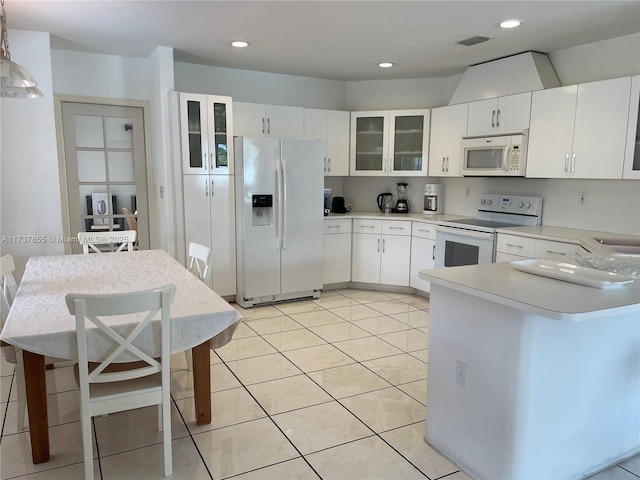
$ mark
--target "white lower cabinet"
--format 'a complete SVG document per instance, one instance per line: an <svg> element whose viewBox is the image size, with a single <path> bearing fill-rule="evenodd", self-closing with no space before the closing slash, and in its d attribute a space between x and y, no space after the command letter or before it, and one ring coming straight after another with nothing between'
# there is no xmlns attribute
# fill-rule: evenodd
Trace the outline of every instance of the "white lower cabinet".
<svg viewBox="0 0 640 480"><path fill-rule="evenodd" d="M412 222L411 252L410 271L410 286L419 290L426 292L430 292L430 282L419 277L419 271L425 269L435 268L435 225L418 222Z"/></svg>
<svg viewBox="0 0 640 480"><path fill-rule="evenodd" d="M587 252L578 244L574 243L546 240L499 233L497 236L496 253L496 262L502 262L534 258L539 259L548 259L558 261L562 261L571 260L572 255L576 252Z"/></svg>
<svg viewBox="0 0 640 480"><path fill-rule="evenodd" d="M357 282L404 286L409 286L411 239L411 221L375 220L355 219L353 223L352 256L352 281Z"/></svg>
<svg viewBox="0 0 640 480"><path fill-rule="evenodd" d="M190 242L196 242L211 248L213 255L213 265L210 285L219 296L230 296L236 293L235 217L234 204L234 175L183 175L184 198L185 244L188 259L188 247Z"/></svg>
<svg viewBox="0 0 640 480"><path fill-rule="evenodd" d="M351 282L351 219L325 219L324 224L324 277L323 284L327 284L347 282Z"/></svg>

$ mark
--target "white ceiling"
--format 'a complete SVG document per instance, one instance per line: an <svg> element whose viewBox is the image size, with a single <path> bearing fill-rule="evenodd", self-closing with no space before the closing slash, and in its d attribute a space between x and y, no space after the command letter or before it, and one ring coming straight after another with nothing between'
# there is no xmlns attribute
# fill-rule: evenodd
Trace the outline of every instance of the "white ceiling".
<svg viewBox="0 0 640 480"><path fill-rule="evenodd" d="M579 45L640 32L640 1L356 1L114 1L110 0L60 1L5 0L8 28L52 33L52 48L147 58L157 46L173 47L175 61L294 75L341 80L371 80L451 76L463 72L467 66L530 50L546 53ZM460 46L454 42L476 35L492 37L491 41L471 47ZM511 18L523 20L522 26L512 30L499 29L499 21ZM231 39L244 39L252 43L249 49L236 49L226 45ZM397 63L393 69L379 69L377 63L384 60Z"/></svg>

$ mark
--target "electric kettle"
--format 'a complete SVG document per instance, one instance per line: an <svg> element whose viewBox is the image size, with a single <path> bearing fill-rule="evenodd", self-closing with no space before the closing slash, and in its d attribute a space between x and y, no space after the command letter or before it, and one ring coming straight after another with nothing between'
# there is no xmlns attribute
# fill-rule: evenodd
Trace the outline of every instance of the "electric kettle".
<svg viewBox="0 0 640 480"><path fill-rule="evenodd" d="M390 213L392 212L393 195L390 193L382 193L377 196L377 203L378 207L381 212Z"/></svg>

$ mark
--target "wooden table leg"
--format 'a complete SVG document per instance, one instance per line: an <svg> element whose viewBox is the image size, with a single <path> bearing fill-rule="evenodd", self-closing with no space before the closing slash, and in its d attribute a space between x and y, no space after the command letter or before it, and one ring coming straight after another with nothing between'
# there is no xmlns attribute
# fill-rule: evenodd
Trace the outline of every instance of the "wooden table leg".
<svg viewBox="0 0 640 480"><path fill-rule="evenodd" d="M196 347L192 348L193 364L194 389L195 411L197 424L211 424L211 392L210 369L210 344L208 340Z"/></svg>
<svg viewBox="0 0 640 480"><path fill-rule="evenodd" d="M32 454L32 459L34 464L48 462L50 457L49 444L46 381L44 356L22 350L25 374L25 385Z"/></svg>

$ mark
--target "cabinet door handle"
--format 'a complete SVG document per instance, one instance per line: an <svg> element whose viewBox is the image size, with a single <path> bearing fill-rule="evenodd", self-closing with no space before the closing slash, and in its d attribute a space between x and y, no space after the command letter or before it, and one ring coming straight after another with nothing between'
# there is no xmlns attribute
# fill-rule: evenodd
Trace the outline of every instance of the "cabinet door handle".
<svg viewBox="0 0 640 480"><path fill-rule="evenodd" d="M382 242L382 251L384 254L385 250L385 239L383 239Z"/></svg>
<svg viewBox="0 0 640 480"><path fill-rule="evenodd" d="M270 118L267 118L267 134L270 134Z"/></svg>
<svg viewBox="0 0 640 480"><path fill-rule="evenodd" d="M324 157L324 173L327 173L327 159L328 158Z"/></svg>
<svg viewBox="0 0 640 480"><path fill-rule="evenodd" d="M332 172L331 171L331 159L329 156L328 161L328 173Z"/></svg>
<svg viewBox="0 0 640 480"><path fill-rule="evenodd" d="M391 227L387 227L391 230L403 230L406 228L402 227L398 227L390 226Z"/></svg>
<svg viewBox="0 0 640 480"><path fill-rule="evenodd" d="M445 170L445 161L446 157L443 157L442 160L442 171L444 174Z"/></svg>
<svg viewBox="0 0 640 480"><path fill-rule="evenodd" d="M500 114L500 109L497 110L496 121L496 127L499 127L500 126L500 122L499 118Z"/></svg>
<svg viewBox="0 0 640 480"><path fill-rule="evenodd" d="M380 239L377 239L377 251L379 254L380 250Z"/></svg>
<svg viewBox="0 0 640 480"><path fill-rule="evenodd" d="M559 252L548 250L546 250L546 253L554 255L566 256L567 254L563 252Z"/></svg>
<svg viewBox="0 0 640 480"><path fill-rule="evenodd" d="M449 170L449 165L450 167L449 161L449 157L446 157L446 171L448 174Z"/></svg>
<svg viewBox="0 0 640 480"><path fill-rule="evenodd" d="M514 244L508 243L505 244L510 247L521 248L525 248L523 247L525 246L521 245Z"/></svg>
<svg viewBox="0 0 640 480"><path fill-rule="evenodd" d="M262 121L262 133L265 134L265 119L263 116Z"/></svg>
<svg viewBox="0 0 640 480"><path fill-rule="evenodd" d="M496 112L494 109L492 112L492 118L491 125L493 129L495 126L495 116Z"/></svg>
<svg viewBox="0 0 640 480"><path fill-rule="evenodd" d="M209 191L208 180L206 180L204 181L205 185L205 196L209 196Z"/></svg>
<svg viewBox="0 0 640 480"><path fill-rule="evenodd" d="M215 196L215 189L214 180L211 180L211 196Z"/></svg>
<svg viewBox="0 0 640 480"><path fill-rule="evenodd" d="M575 174L576 157L576 152L572 153L571 170L572 175L574 172Z"/></svg>
<svg viewBox="0 0 640 480"><path fill-rule="evenodd" d="M360 225L360 228L376 228L372 225Z"/></svg>
<svg viewBox="0 0 640 480"><path fill-rule="evenodd" d="M432 259L435 260L435 247L436 249L435 243L432 248Z"/></svg>
<svg viewBox="0 0 640 480"><path fill-rule="evenodd" d="M565 157L565 161L564 172L567 173L568 173L569 169L569 163L570 153L566 153Z"/></svg>
<svg viewBox="0 0 640 480"><path fill-rule="evenodd" d="M336 228L338 229L341 227L338 225L330 225L326 227L330 229L332 228Z"/></svg>
<svg viewBox="0 0 640 480"><path fill-rule="evenodd" d="M208 168L207 163L207 159L208 155L209 154L205 153L203 155L203 167L206 171Z"/></svg>

